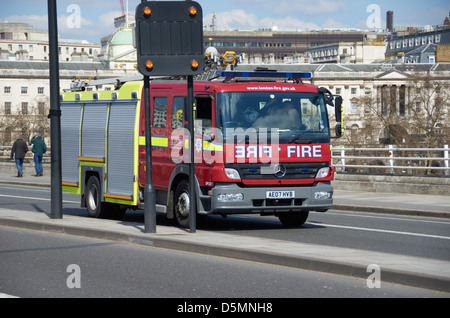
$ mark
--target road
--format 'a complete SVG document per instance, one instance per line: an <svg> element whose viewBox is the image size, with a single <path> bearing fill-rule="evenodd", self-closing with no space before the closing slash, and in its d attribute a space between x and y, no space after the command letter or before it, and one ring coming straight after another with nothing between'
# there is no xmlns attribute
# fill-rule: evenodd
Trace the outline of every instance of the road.
<svg viewBox="0 0 450 318"><path fill-rule="evenodd" d="M434 218L398 216L379 214L335 211L331 210L325 213L311 213L306 224L300 228L289 228L283 227L276 217L246 216L248 215L230 216L225 219L219 216L208 217L206 222L198 226L199 229L249 236L253 236L290 241L359 249L443 260L450 260L450 220ZM50 212L50 190L46 188L34 188L22 186L10 186L0 185L0 202L3 207L7 208L40 212ZM68 193L63 193L64 209L63 214L87 216L86 210L79 207L79 197ZM133 211L129 210L125 217L127 221L144 222L143 211ZM171 223L162 215L158 215L157 224L166 225Z"/></svg>
<svg viewBox="0 0 450 318"><path fill-rule="evenodd" d="M168 250L139 245L6 227L0 227L0 294L27 298L126 297L175 298L167 302L153 301L147 304L152 308L165 309L165 313L176 312L180 305L191 302L198 304L215 304L216 312L226 308L222 303L235 302L243 303L257 301L264 304L266 309L277 315L284 313L286 309L298 309L298 302L293 300L281 301L275 298L338 297L372 298L381 297L449 297L449 294L382 282L380 288L368 288L365 280L352 277L342 276L246 261ZM225 298L247 298L240 300L229 300ZM189 298L204 298L199 300L193 300Z"/></svg>

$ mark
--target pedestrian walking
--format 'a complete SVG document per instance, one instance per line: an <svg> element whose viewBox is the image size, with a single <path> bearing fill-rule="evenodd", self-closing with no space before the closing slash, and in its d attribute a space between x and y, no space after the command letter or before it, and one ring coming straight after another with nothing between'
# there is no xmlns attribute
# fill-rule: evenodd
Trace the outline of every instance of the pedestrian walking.
<svg viewBox="0 0 450 318"><path fill-rule="evenodd" d="M28 151L28 146L26 142L23 139L22 135L19 135L13 145L11 150L11 154L10 158L13 159L14 157L18 173L18 177L22 177L23 175L23 163L25 156Z"/></svg>
<svg viewBox="0 0 450 318"><path fill-rule="evenodd" d="M43 155L46 151L47 147L44 141L39 133L37 133L30 141L33 146L32 147L32 151L34 154L34 161L36 173L36 176L42 176L43 174L43 167L42 163Z"/></svg>

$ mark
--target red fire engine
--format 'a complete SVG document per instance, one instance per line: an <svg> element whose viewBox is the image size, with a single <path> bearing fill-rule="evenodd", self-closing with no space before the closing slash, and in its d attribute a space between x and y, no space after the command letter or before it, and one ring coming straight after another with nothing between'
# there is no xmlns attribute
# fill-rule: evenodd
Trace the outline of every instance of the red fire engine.
<svg viewBox="0 0 450 318"><path fill-rule="evenodd" d="M233 71L218 71L215 78L205 81L194 81L195 154L197 215L220 214L247 214L276 215L284 225L297 226L306 222L309 211L327 211L332 205L334 167L331 162L330 140L331 136L327 105L334 106L337 124L335 136L341 137L342 99L325 89L302 83L300 77L310 77L310 73L283 73L268 71L243 72ZM81 205L86 206L90 215L96 217L121 217L128 208L135 209L144 208L143 191L146 184L145 157L145 125L142 81L118 82L117 89L109 91L89 91L84 89L61 93L62 174L63 190L81 195ZM151 85L151 125L153 185L156 191L156 208L158 212L165 212L169 218L176 219L179 226L188 227L190 211L188 172L190 139L185 120L187 87L185 82L170 80L152 80Z"/></svg>

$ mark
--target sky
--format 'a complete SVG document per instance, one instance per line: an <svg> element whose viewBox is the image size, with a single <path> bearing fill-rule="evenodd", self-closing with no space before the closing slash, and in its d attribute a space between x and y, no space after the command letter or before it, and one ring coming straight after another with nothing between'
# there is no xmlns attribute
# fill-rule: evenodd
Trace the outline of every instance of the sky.
<svg viewBox="0 0 450 318"><path fill-rule="evenodd" d="M330 29L384 29L386 25L386 11L394 11L394 26L412 26L417 27L442 24L446 16L450 14L450 1L444 0L295 0L196 0L202 6L204 24L209 30L214 12L216 17L215 22L216 30L244 30L271 29L275 27L280 31L296 31ZM112 34L114 30L113 19L121 14L121 0L57 0L58 20L58 29L61 39L69 39L86 40L90 42L99 44L102 37ZM0 22L23 22L33 25L36 29L43 30L48 29L46 0L0 0ZM128 13L135 14L136 6L142 1L138 0L128 0ZM127 0L123 0L125 10L127 6Z"/></svg>

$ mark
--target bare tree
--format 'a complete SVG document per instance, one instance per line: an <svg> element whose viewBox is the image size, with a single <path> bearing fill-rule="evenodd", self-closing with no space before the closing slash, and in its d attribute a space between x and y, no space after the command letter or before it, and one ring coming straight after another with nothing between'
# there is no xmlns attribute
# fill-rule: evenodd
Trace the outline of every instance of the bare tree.
<svg viewBox="0 0 450 318"><path fill-rule="evenodd" d="M431 77L429 74L424 76L414 76L411 80L410 92L412 93L409 100L408 107L411 112L411 118L410 123L411 131L420 136L422 143L428 147L442 147L443 144L448 144L450 140L448 132L450 103L450 93L448 81Z"/></svg>

